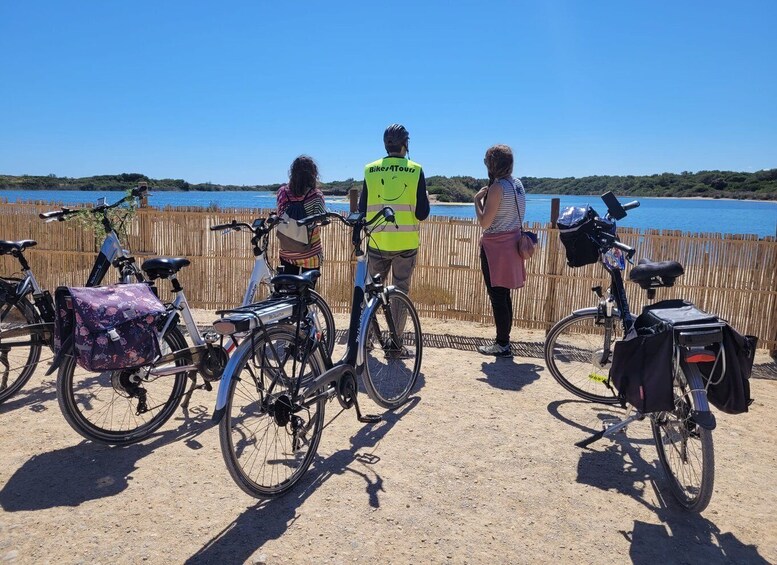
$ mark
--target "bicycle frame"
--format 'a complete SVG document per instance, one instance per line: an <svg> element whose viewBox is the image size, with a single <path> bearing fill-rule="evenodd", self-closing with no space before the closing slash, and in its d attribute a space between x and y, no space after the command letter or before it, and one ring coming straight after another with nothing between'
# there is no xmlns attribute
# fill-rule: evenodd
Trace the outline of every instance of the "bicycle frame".
<svg viewBox="0 0 777 565"><path fill-rule="evenodd" d="M89 276L86 282L85 286L90 287L98 286L102 281L109 270L115 263L121 270L120 276L122 284L132 282L132 276L138 281L142 281L142 277L137 269L133 268L128 271L125 266L120 263L127 263L134 266L131 262L131 256L128 250L124 249L115 230L111 226L110 230L106 229L106 235Z"/></svg>

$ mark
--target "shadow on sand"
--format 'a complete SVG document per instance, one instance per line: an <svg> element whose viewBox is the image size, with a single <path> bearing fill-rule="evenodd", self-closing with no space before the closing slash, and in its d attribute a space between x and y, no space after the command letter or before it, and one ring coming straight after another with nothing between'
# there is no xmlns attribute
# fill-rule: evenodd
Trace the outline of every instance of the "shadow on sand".
<svg viewBox="0 0 777 565"><path fill-rule="evenodd" d="M122 447L114 447L83 441L76 445L33 456L14 473L0 491L0 507L7 512L37 510L61 506L77 506L86 501L115 495L126 489L139 460L165 445L175 441L183 441L194 450L201 446L195 438L213 425L205 409L198 407L178 428L154 434L144 442Z"/></svg>
<svg viewBox="0 0 777 565"><path fill-rule="evenodd" d="M631 543L629 555L633 563L643 565L658 563L734 563L763 564L767 563L755 546L742 543L731 533L723 532L711 521L700 514L688 512L675 501L666 482L663 470L659 463L652 438L635 440L620 432L611 439L605 438L593 444L591 448L582 449L577 469L577 482L606 491L613 491L630 497L654 512L661 523L655 524L636 520L632 531L619 532ZM583 402L574 400L553 402L547 410L558 419L589 433L593 433L592 424L581 424L559 413L564 404ZM596 415L591 422L621 415L623 411L615 407L590 405ZM655 493L656 504L646 497L646 491ZM607 527L606 514L597 526ZM614 494L612 504L619 503Z"/></svg>
<svg viewBox="0 0 777 565"><path fill-rule="evenodd" d="M279 498L261 502L247 509L230 524L216 535L200 550L185 562L189 564L207 564L224 562L243 563L269 540L278 539L297 518L297 508L325 482L333 476L351 473L358 475L364 480L364 492L370 506L377 509L380 505L380 494L383 490L383 479L372 467L381 457L367 451L379 443L400 419L420 402L420 397L414 396L400 408L383 414L383 419L379 424L365 425L351 440L351 448L340 450L325 458L317 455L311 468L295 487L287 494ZM330 420L327 426L343 412L341 411Z"/></svg>

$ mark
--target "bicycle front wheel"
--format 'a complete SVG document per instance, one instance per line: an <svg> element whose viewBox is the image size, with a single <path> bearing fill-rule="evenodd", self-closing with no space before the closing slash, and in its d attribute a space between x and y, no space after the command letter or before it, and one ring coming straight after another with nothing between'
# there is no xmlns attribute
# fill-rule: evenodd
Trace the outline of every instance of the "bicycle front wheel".
<svg viewBox="0 0 777 565"><path fill-rule="evenodd" d="M368 394L372 400L382 407L389 409L394 409L406 402L419 376L423 349L421 328L417 313L409 297L398 289L388 290L386 303L380 301L368 318L365 338L361 345L364 364L362 371L363 380Z"/></svg>
<svg viewBox="0 0 777 565"><path fill-rule="evenodd" d="M243 491L252 496L262 498L278 496L288 491L299 481L312 462L322 434L326 399L317 391L308 394L315 400L306 403L301 395L294 395L295 385L305 383L322 373L323 363L317 352L308 356L306 362L302 363L301 346L304 338L297 338L294 326L282 324L267 328L265 334L253 336L253 347L246 348L238 362L234 373L223 378L231 378L225 413L220 423L220 444L225 463L232 478Z"/></svg>
<svg viewBox="0 0 777 565"><path fill-rule="evenodd" d="M559 321L552 327L547 336L544 349L544 355L547 368L558 383L568 391L585 400L607 404L619 404L616 392L610 383L609 374L615 342L623 337L619 318L599 319L595 311L573 314ZM609 351L609 359L603 360L605 350Z"/></svg>
<svg viewBox="0 0 777 565"><path fill-rule="evenodd" d="M0 404L15 394L24 386L34 373L39 363L42 347L44 342L39 332L30 330L29 326L41 321L28 302L23 299L14 303L5 302L0 305Z"/></svg>
<svg viewBox="0 0 777 565"><path fill-rule="evenodd" d="M690 390L703 385L702 376L696 364L684 364L682 370L675 375L674 384L674 396L675 408L670 412L660 412L651 416L651 426L660 461L669 481L670 490L683 507L689 511L700 512L706 508L712 496L714 480L714 457L712 432L696 424L691 415L695 407Z"/></svg>
<svg viewBox="0 0 777 565"><path fill-rule="evenodd" d="M98 372L90 372L77 365L71 354L64 359L59 369L57 380L58 399L62 413L70 426L85 438L97 442L115 445L127 445L144 439L158 429L172 416L179 404L185 390L187 373L181 372L165 376L147 377L148 366L130 369ZM178 328L172 328L164 336L160 344L162 355L187 348L186 341ZM175 366L188 365L192 361L183 355L175 360Z"/></svg>

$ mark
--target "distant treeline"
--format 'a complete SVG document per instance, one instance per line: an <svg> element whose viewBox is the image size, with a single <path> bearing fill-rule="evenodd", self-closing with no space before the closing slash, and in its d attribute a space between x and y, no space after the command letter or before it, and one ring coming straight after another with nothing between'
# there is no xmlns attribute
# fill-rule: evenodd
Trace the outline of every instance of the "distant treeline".
<svg viewBox="0 0 777 565"><path fill-rule="evenodd" d="M521 177L527 192L538 194L597 195L611 190L618 196L695 197L777 200L777 168L752 173L724 171L707 171L657 174L646 176L600 176L556 178ZM16 176L0 175L0 189L31 190L126 190L137 186L139 182L146 182L153 191L276 191L281 183L266 185L224 185L209 183L192 184L180 179L152 179L138 173L117 174L78 178L50 176ZM476 191L487 183L487 179L465 176L431 176L426 178L428 190L442 202L470 202ZM322 190L328 195L345 195L352 187L361 188L362 181L350 178L343 181L336 181L322 184Z"/></svg>

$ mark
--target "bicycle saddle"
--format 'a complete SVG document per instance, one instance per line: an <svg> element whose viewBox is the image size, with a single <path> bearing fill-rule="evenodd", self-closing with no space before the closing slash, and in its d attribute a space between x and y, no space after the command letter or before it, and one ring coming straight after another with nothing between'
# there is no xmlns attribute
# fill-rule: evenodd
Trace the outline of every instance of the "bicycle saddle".
<svg viewBox="0 0 777 565"><path fill-rule="evenodd" d="M631 269L629 275L629 279L633 282L637 283L643 288L649 288L656 285L658 279L660 279L661 286L672 286L676 278L685 273L682 265L676 261L667 261L653 262L648 259L639 259L638 265Z"/></svg>
<svg viewBox="0 0 777 565"><path fill-rule="evenodd" d="M166 278L175 274L184 267L190 265L190 261L185 258L159 257L144 261L141 266L142 270L147 273L152 280L158 278Z"/></svg>
<svg viewBox="0 0 777 565"><path fill-rule="evenodd" d="M19 252L24 250L26 248L35 246L38 243L34 240L26 240L12 241L0 240L0 255L2 255L15 251Z"/></svg>
<svg viewBox="0 0 777 565"><path fill-rule="evenodd" d="M304 288L312 289L314 286L321 273L317 270L311 270L300 275L282 274L274 276L270 281L276 288L281 287L291 287L298 290Z"/></svg>

